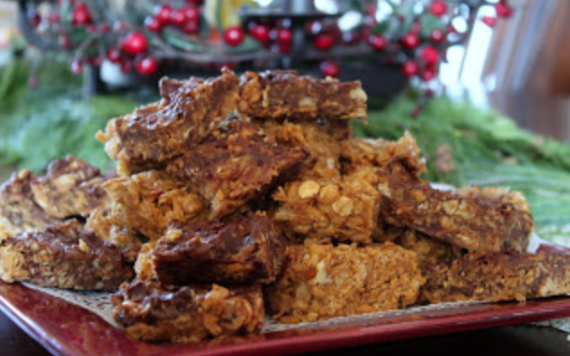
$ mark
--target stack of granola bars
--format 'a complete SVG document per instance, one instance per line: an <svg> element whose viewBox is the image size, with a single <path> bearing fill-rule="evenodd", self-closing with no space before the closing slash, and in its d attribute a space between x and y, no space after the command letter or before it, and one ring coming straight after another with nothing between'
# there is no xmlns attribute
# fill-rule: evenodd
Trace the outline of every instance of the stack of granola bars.
<svg viewBox="0 0 570 356"><path fill-rule="evenodd" d="M114 289L115 319L133 337L148 341L192 342L215 337L252 333L261 330L266 312L283 323L296 323L394 309L423 304L471 300L517 300L570 293L570 255L526 252L534 223L524 196L504 189L464 188L453 192L436 190L419 176L427 169L413 137L406 133L398 142L353 139L349 120L366 118L366 96L358 82L347 83L301 76L291 70L244 74L241 78L226 70L217 78L179 81L166 78L160 81L161 100L112 121L98 135L111 159L117 160L117 175L103 174L86 163L70 157L53 163L45 176L37 177L26 171L15 174L0 190L0 277L6 281L27 281L44 286L78 289Z"/></svg>

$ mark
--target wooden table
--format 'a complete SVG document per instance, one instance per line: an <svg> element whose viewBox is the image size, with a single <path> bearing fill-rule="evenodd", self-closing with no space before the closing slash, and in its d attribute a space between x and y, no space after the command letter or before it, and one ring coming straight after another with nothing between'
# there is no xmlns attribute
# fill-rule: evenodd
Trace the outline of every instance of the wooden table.
<svg viewBox="0 0 570 356"><path fill-rule="evenodd" d="M339 356L360 355L407 355L411 354L426 355L439 355L468 356L472 355L499 356L566 356L570 354L570 344L565 333L553 329L527 325L498 328L432 337L420 338L351 349L339 350L335 352L327 352L311 354L310 356L316 356L335 355ZM4 356L20 356L25 355L46 356L50 354L21 330L4 315L0 311L0 354Z"/></svg>

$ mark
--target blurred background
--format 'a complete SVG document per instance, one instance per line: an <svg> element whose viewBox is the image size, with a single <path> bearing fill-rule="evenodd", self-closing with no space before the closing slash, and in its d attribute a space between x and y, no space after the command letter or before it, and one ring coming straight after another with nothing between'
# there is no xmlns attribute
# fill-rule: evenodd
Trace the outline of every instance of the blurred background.
<svg viewBox="0 0 570 356"><path fill-rule="evenodd" d="M430 166L426 178L458 186L473 184L509 187L526 193L542 236L570 246L570 104L570 2L566 0L225 0L29 0L0 2L0 178L17 169L43 170L51 160L71 153L105 169L112 166L94 135L111 118L127 113L140 104L158 99L157 82L163 75L179 78L216 75L225 66L239 73L249 70L292 69L320 77L330 76L343 80L360 80L369 95L370 123L354 122L354 134L360 137L398 139L407 129L416 137Z"/></svg>

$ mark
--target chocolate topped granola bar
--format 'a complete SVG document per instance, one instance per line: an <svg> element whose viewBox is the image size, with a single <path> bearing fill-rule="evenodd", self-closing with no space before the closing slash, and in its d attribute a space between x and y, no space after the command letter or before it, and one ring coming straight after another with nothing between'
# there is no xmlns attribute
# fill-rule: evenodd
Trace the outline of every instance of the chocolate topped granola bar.
<svg viewBox="0 0 570 356"><path fill-rule="evenodd" d="M471 196L462 197L452 192L436 190L426 182L419 179L401 164L395 162L388 167L379 186L382 197L381 215L385 222L398 226L403 226L417 230L429 236L435 237L471 251L486 252L512 251L521 252L526 251L530 235L534 226L532 217L528 211L520 209L509 202L498 199L487 199Z"/></svg>
<svg viewBox="0 0 570 356"><path fill-rule="evenodd" d="M237 106L239 87L239 79L230 71L224 71L220 77L205 80L196 78L192 78L184 82L174 81L164 77L161 82L163 101L140 108L133 113L110 121L107 126L105 133L99 132L96 138L105 143L105 149L111 158L118 160L118 174L130 174L164 166L168 160L182 154L192 144L198 143L211 133Z"/></svg>
<svg viewBox="0 0 570 356"><path fill-rule="evenodd" d="M123 284L119 292L111 298L115 306L114 319L125 328L126 333L134 338L146 341L157 342L195 342L216 337L240 335L259 332L264 322L264 306L261 288L257 286L240 286L224 287L216 285L201 285L178 287L162 285L156 282L147 282L136 280L130 283Z"/></svg>
<svg viewBox="0 0 570 356"><path fill-rule="evenodd" d="M23 281L46 287L68 288L80 290L110 290L118 288L122 282L130 280L133 275L132 266L125 262L121 253L112 246L96 237L93 233L85 231L82 224L73 219L67 222L54 224L41 231L24 233L8 239L3 240L0 244L0 278L6 282Z"/></svg>
<svg viewBox="0 0 570 356"><path fill-rule="evenodd" d="M210 218L222 217L242 208L249 202L258 197L262 197L267 194L274 185L295 173L306 158L306 154L301 148L288 148L269 141L258 126L247 122L234 120L218 130L188 153L173 162L167 167L166 172L176 179L189 182L195 190L210 202Z"/></svg>
<svg viewBox="0 0 570 356"><path fill-rule="evenodd" d="M422 293L430 303L450 302L472 300L501 301L514 300L523 301L528 298L553 296L566 294L570 293L570 255L540 252L536 254L514 253L496 253L486 254L470 253L448 265L443 264L430 271L427 282L423 289Z"/></svg>
<svg viewBox="0 0 570 356"><path fill-rule="evenodd" d="M5 235L16 235L28 231L40 230L53 223L59 220L47 214L35 201L32 191L31 182L37 178L30 171L24 170L13 174L11 178L0 187L0 225Z"/></svg>
<svg viewBox="0 0 570 356"><path fill-rule="evenodd" d="M264 215L251 213L244 217L236 217L227 222L207 222L194 225L182 225L178 223L172 224L165 235L159 240L153 252L153 259L154 269L159 281L164 284L185 285L195 283L268 283L273 281L280 270L285 250L282 234L277 225Z"/></svg>
<svg viewBox="0 0 570 356"><path fill-rule="evenodd" d="M367 96L361 87L360 82L354 82L342 83L335 79L329 78L322 80L307 76L301 76L295 71L287 71L274 70L261 73L248 72L241 77L240 90L239 112L246 117L265 119L330 119L334 120L347 119L367 118L366 107Z"/></svg>
<svg viewBox="0 0 570 356"><path fill-rule="evenodd" d="M113 172L104 176L100 173L99 169L87 163L72 156L68 156L65 160L59 159L52 162L49 166L46 175L33 179L31 183L31 188L36 202L43 208L45 212L54 217L62 219L67 217L78 216L86 217L92 213L99 206L107 204L107 194L101 186L106 180L113 176Z"/></svg>

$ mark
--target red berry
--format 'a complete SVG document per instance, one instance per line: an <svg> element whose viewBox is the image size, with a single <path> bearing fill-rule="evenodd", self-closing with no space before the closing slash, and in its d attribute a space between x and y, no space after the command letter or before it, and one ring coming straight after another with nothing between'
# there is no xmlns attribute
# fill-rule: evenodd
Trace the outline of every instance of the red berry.
<svg viewBox="0 0 570 356"><path fill-rule="evenodd" d="M124 52L132 55L136 55L142 53L146 51L148 47L148 42L144 34L135 31L130 33L121 43L120 49Z"/></svg>
<svg viewBox="0 0 570 356"><path fill-rule="evenodd" d="M326 77L338 77L338 76L340 72L340 68L337 62L331 61L325 61L320 64L321 73Z"/></svg>
<svg viewBox="0 0 570 356"><path fill-rule="evenodd" d="M422 80L426 81L430 81L431 80L436 76L436 72L435 69L431 68L427 67L429 68L425 68L421 76Z"/></svg>
<svg viewBox="0 0 570 356"><path fill-rule="evenodd" d="M153 74L157 71L158 67L158 63L157 60L151 57L146 57L137 61L135 65L138 72L143 75L145 76L149 76Z"/></svg>
<svg viewBox="0 0 570 356"><path fill-rule="evenodd" d="M446 37L445 33L443 30L439 29L434 29L430 34L430 40L435 43L441 43L445 41Z"/></svg>
<svg viewBox="0 0 570 356"><path fill-rule="evenodd" d="M441 0L435 0L430 4L429 8L430 12L435 16L439 17L443 15L447 12L447 5L445 1Z"/></svg>
<svg viewBox="0 0 570 356"><path fill-rule="evenodd" d="M103 33L109 32L110 30L110 26L107 24L101 24L99 27L99 31Z"/></svg>
<svg viewBox="0 0 570 356"><path fill-rule="evenodd" d="M80 60L78 59L73 59L71 63L71 69L72 73L76 74L80 74L82 71L82 64Z"/></svg>
<svg viewBox="0 0 570 356"><path fill-rule="evenodd" d="M423 48L421 55L421 57L423 61L426 65L432 66L436 64L438 62L439 58L439 53L434 47L430 46L427 46Z"/></svg>
<svg viewBox="0 0 570 356"><path fill-rule="evenodd" d="M481 18L481 21L491 28L494 28L496 24L497 20L495 17L492 17L486 16Z"/></svg>
<svg viewBox="0 0 570 356"><path fill-rule="evenodd" d="M509 18L512 14L513 10L512 7L509 6L503 2L500 2L495 5L496 12L498 17L507 18Z"/></svg>
<svg viewBox="0 0 570 356"><path fill-rule="evenodd" d="M182 11L184 15L186 20L189 20L198 21L200 16L200 12L199 9L194 6L185 6L187 7L183 7L180 11Z"/></svg>
<svg viewBox="0 0 570 356"><path fill-rule="evenodd" d="M250 33L252 37L261 42L264 43L268 42L269 40L270 27L268 25L264 24L257 24L251 29Z"/></svg>
<svg viewBox="0 0 570 356"><path fill-rule="evenodd" d="M153 32L159 32L162 28L162 23L157 19L154 17L147 17L145 20L145 25L147 28L149 30Z"/></svg>
<svg viewBox="0 0 570 356"><path fill-rule="evenodd" d="M36 12L34 11L29 14L29 18L34 28L38 27L41 22L41 16Z"/></svg>
<svg viewBox="0 0 570 356"><path fill-rule="evenodd" d="M119 50L114 48L109 48L107 51L106 55L108 60L113 63L117 63L121 61L121 56Z"/></svg>
<svg viewBox="0 0 570 356"><path fill-rule="evenodd" d="M155 15L156 19L163 25L165 25L169 23L171 18L172 10L173 9L169 6L167 5L163 5L156 8Z"/></svg>
<svg viewBox="0 0 570 356"><path fill-rule="evenodd" d="M369 38L369 45L376 51L380 51L384 50L387 46L388 42L385 37L384 37L380 35L371 35Z"/></svg>
<svg viewBox="0 0 570 356"><path fill-rule="evenodd" d="M180 10L176 10L171 13L170 21L173 25L178 26L180 26L185 22L186 18L186 17L183 11L179 9Z"/></svg>
<svg viewBox="0 0 570 356"><path fill-rule="evenodd" d="M97 26L92 24L88 24L90 25L86 25L85 28L88 33L93 33L97 31Z"/></svg>
<svg viewBox="0 0 570 356"><path fill-rule="evenodd" d="M231 46L237 46L243 42L245 36L244 32L241 27L234 26L233 27L229 27L224 33L224 39L226 43L227 44Z"/></svg>
<svg viewBox="0 0 570 356"><path fill-rule="evenodd" d="M402 69L403 72L406 77L411 77L417 75L419 71L419 66L416 62L412 60L408 60L403 64Z"/></svg>
<svg viewBox="0 0 570 356"><path fill-rule="evenodd" d="M129 60L125 60L121 62L121 71L125 73L130 73L132 69L132 62Z"/></svg>
<svg viewBox="0 0 570 356"><path fill-rule="evenodd" d="M289 43L292 41L293 37L293 32L289 29L279 29L277 33L277 38L278 42L285 43Z"/></svg>
<svg viewBox="0 0 570 356"><path fill-rule="evenodd" d="M197 34L199 31L199 23L200 22L192 20L194 21L187 21L183 24L182 29L182 31L187 34Z"/></svg>
<svg viewBox="0 0 570 356"><path fill-rule="evenodd" d="M409 32L402 37L401 41L403 46L409 49L413 49L417 47L418 46L420 41L418 35L414 33L410 32Z"/></svg>
<svg viewBox="0 0 570 356"><path fill-rule="evenodd" d="M74 9L72 13L72 23L76 25L83 25L87 24L91 22L91 15L87 6L85 3L79 3Z"/></svg>
<svg viewBox="0 0 570 356"><path fill-rule="evenodd" d="M334 44L335 39L333 35L332 34L327 32L323 32L315 36L313 43L315 47L316 48L323 51L329 50Z"/></svg>
<svg viewBox="0 0 570 356"><path fill-rule="evenodd" d="M289 53L292 51L292 47L290 42L281 42L278 44L278 48L279 52L285 53Z"/></svg>

